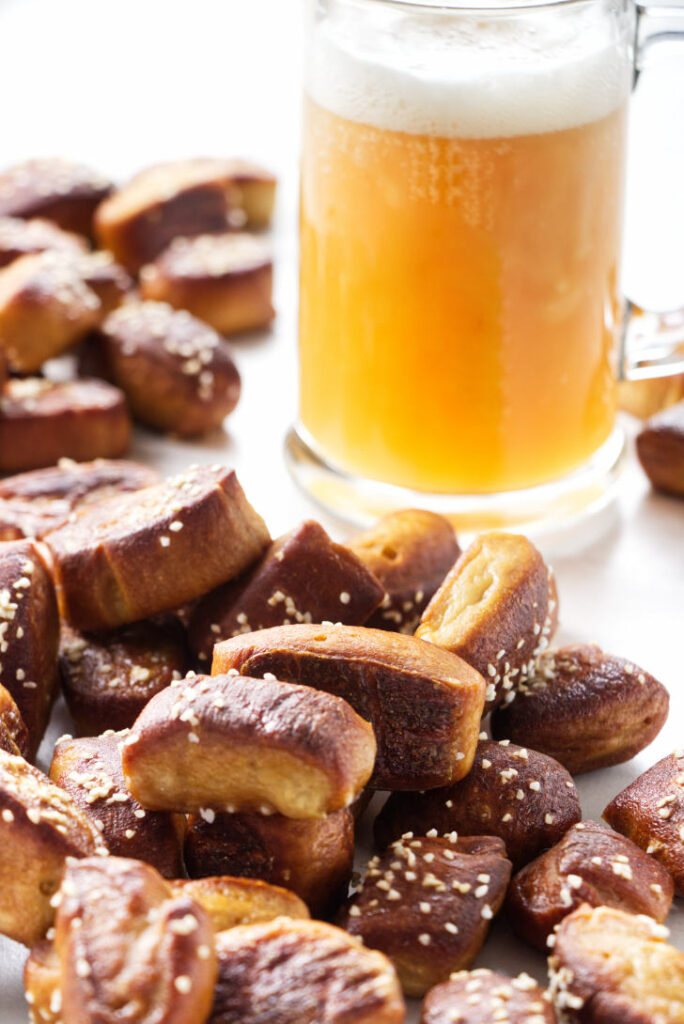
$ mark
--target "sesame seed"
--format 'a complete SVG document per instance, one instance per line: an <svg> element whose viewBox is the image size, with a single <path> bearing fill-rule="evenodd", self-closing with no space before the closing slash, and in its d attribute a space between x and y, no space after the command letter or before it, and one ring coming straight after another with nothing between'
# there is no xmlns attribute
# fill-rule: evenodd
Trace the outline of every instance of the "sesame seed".
<svg viewBox="0 0 684 1024"><path fill-rule="evenodd" d="M192 985L190 977L186 975L179 975L174 980L174 986L179 993L183 994L187 994L191 991Z"/></svg>
<svg viewBox="0 0 684 1024"><path fill-rule="evenodd" d="M421 945L426 946L430 945L431 941L431 937L428 933L423 933L418 936L418 940Z"/></svg>

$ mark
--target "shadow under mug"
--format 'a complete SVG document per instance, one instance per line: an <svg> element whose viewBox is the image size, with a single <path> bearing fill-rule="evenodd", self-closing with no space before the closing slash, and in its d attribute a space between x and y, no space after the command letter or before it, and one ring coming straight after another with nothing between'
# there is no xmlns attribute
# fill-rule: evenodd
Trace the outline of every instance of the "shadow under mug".
<svg viewBox="0 0 684 1024"><path fill-rule="evenodd" d="M618 381L684 372L684 311L662 314L641 311L619 294L627 115L630 90L653 43L684 35L683 8L648 9L626 0L559 0L476 6L430 0L319 0L313 5L307 67L301 189L300 272L300 417L285 441L288 464L297 482L324 507L353 522L365 523L393 509L415 505L444 513L462 530L515 526L539 535L594 512L609 500L625 455L624 435L616 423Z"/></svg>

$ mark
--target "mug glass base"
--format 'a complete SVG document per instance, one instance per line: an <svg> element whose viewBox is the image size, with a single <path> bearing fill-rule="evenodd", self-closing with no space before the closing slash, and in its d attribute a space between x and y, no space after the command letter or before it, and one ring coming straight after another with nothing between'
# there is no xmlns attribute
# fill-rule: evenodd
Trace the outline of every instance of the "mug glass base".
<svg viewBox="0 0 684 1024"><path fill-rule="evenodd" d="M417 491L356 476L330 464L302 424L295 424L288 433L285 442L285 455L288 468L297 485L324 510L356 527L367 527L389 512L407 508L421 508L440 513L450 520L456 530L465 540L479 532L500 529L524 533L547 546L572 549L595 535L595 524L602 519L614 503L617 483L625 462L626 448L624 432L619 426L584 465L562 478L529 488L491 494L448 494Z"/></svg>

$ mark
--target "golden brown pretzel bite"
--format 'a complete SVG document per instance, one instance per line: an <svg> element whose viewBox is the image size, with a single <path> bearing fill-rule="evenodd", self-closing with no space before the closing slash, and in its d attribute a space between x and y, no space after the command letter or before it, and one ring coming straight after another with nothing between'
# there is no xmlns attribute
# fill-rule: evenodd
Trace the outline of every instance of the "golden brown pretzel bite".
<svg viewBox="0 0 684 1024"><path fill-rule="evenodd" d="M463 971L453 974L450 980L435 987L428 993L424 1002L420 1024L487 1024L497 1021L504 1021L508 1024L556 1024L556 1017L548 995L529 975L525 974L512 978L487 969L478 969L473 971Z"/></svg>
<svg viewBox="0 0 684 1024"><path fill-rule="evenodd" d="M278 1024L402 1024L406 1012L394 969L382 954L368 950L359 942L339 929L317 921L304 921L281 918L269 923L240 927L219 934L216 939L219 969L214 1006L208 1024L262 1024L269 1017Z"/></svg>
<svg viewBox="0 0 684 1024"><path fill-rule="evenodd" d="M309 913L304 902L287 889L268 884L258 879L238 878L223 876L189 880L181 879L169 882L173 895L189 897L201 906L209 916L216 932L238 926L270 921L278 917L289 917L295 919L309 919Z"/></svg>
<svg viewBox="0 0 684 1024"><path fill-rule="evenodd" d="M581 819L581 809L576 788L569 773L550 757L505 741L501 743L486 740L479 742L472 770L466 777L451 786L422 793L392 793L374 823L376 845L380 850L409 830L420 836L435 828L441 834L455 832L464 835L492 835L501 838L506 846L506 855L517 869L560 839L571 825Z"/></svg>
<svg viewBox="0 0 684 1024"><path fill-rule="evenodd" d="M88 1021L103 1024L194 1024L205 1021L211 1009L216 971L213 928L205 911L190 898L175 896L154 869L138 861L111 857L102 860L90 858L67 865L55 922L55 947L60 966L63 1021Z"/></svg>
<svg viewBox="0 0 684 1024"><path fill-rule="evenodd" d="M419 623L420 616L460 554L460 550L452 526L446 518L431 512L415 509L407 509L392 513L380 519L374 526L352 538L348 546L378 579L385 591L385 600L367 623L371 627L412 634Z"/></svg>
<svg viewBox="0 0 684 1024"><path fill-rule="evenodd" d="M551 997L561 1019L569 1024L614 1024L619 1021L643 1024L679 1024L684 1018L684 954L666 943L667 929L645 916L628 914L618 909L606 907L591 908L584 905L564 919L557 931L552 955L549 960Z"/></svg>
<svg viewBox="0 0 684 1024"><path fill-rule="evenodd" d="M12 540L27 537L39 539L46 533L63 525L78 507L108 499L118 493L138 490L160 481L160 475L156 470L133 461L98 459L94 461L78 463L68 459L62 459L57 466L22 473L0 480L0 540Z"/></svg>
<svg viewBox="0 0 684 1024"><path fill-rule="evenodd" d="M189 623L189 641L201 662L211 662L214 643L223 639L270 627L296 622L314 623L332 621L348 624L363 624L382 599L383 589L379 582L354 554L342 545L335 544L317 522L309 519L271 544L258 564L246 574L206 595L195 606Z"/></svg>
<svg viewBox="0 0 684 1024"><path fill-rule="evenodd" d="M359 627L343 626L292 625L269 629L227 640L215 646L212 672L219 673L235 669L246 675L260 676L266 673L339 695L349 702L361 716L372 722L378 744L378 757L372 782L374 788L418 790L449 784L467 774L472 764L482 713L485 685L481 676L458 657L412 637Z"/></svg>
<svg viewBox="0 0 684 1024"><path fill-rule="evenodd" d="M180 623L174 616L166 615L150 620L142 620L106 633L81 634L67 626L62 627L60 651L60 674L65 698L79 735L96 736L105 729L119 730L130 727L150 699L174 680L182 678L189 667L184 631Z"/></svg>
<svg viewBox="0 0 684 1024"><path fill-rule="evenodd" d="M577 824L567 832L561 841L529 864L513 878L507 897L508 916L515 931L533 946L546 951L547 938L558 923L581 904L612 906L635 914L646 914L660 922L665 921L671 907L674 886L666 870L634 844L600 823L586 821Z"/></svg>
<svg viewBox="0 0 684 1024"><path fill-rule="evenodd" d="M503 701L516 685L532 672L537 657L548 645L557 613L552 597L555 591L550 571L538 550L523 536L499 532L482 533L460 557L424 611L416 636L457 654L481 673L487 682L487 707L491 709Z"/></svg>
<svg viewBox="0 0 684 1024"><path fill-rule="evenodd" d="M259 237L242 233L227 233L222 235L203 235L193 238L178 238L153 261L142 268L140 275L141 294L143 298L168 303L177 309L186 309L224 335L266 327L276 315L272 305L273 267L270 246Z"/></svg>
<svg viewBox="0 0 684 1024"><path fill-rule="evenodd" d="M55 382L40 378L9 380L0 396L0 473L16 473L53 465L63 458L85 461L100 458L116 458L126 453L130 443L131 424L122 391L102 381L91 380Z"/></svg>
<svg viewBox="0 0 684 1024"><path fill-rule="evenodd" d="M394 962L406 995L421 996L437 983L447 980L452 972L470 966L486 938L490 922L502 905L512 869L502 841L493 837L457 837L455 833L444 837L418 837L408 833L369 863L362 888L351 900L342 918L345 927L368 946L382 951Z"/></svg>
<svg viewBox="0 0 684 1024"><path fill-rule="evenodd" d="M44 937L53 920L54 910L52 899L59 887L67 858L106 854L107 850L95 825L80 810L70 796L22 758L0 751L0 892L0 932L30 947Z"/></svg>
<svg viewBox="0 0 684 1024"><path fill-rule="evenodd" d="M229 346L211 327L184 310L175 310L165 302L129 302L107 317L100 330L91 336L81 356L80 365L82 372L103 377L123 390L134 418L153 428L184 437L196 436L216 428L235 407L240 396L240 377Z"/></svg>
<svg viewBox="0 0 684 1024"><path fill-rule="evenodd" d="M29 540L0 544L0 681L13 697L28 732L28 753L34 757L45 731L57 689L57 656L59 637L59 621L54 585L44 559L35 544Z"/></svg>
<svg viewBox="0 0 684 1024"><path fill-rule="evenodd" d="M576 644L543 653L531 677L516 690L515 700L496 710L492 717L492 732L495 738L507 738L550 755L575 775L630 760L657 736L667 717L669 705L668 691L653 676L627 660L604 653L597 645Z"/></svg>
<svg viewBox="0 0 684 1024"><path fill-rule="evenodd" d="M277 812L293 818L318 818L352 804L372 773L376 750L372 728L343 700L309 688L271 680L235 676L192 676L154 696L134 724L123 746L123 768L129 790L146 808L200 813L200 809Z"/></svg>
<svg viewBox="0 0 684 1024"><path fill-rule="evenodd" d="M165 481L132 494L121 495L104 504L83 509L73 522L45 537L55 560L56 578L62 590L64 616L72 626L85 630L106 630L177 607L239 574L260 555L270 539L265 524L247 501L234 473L219 466L195 467Z"/></svg>
<svg viewBox="0 0 684 1024"><path fill-rule="evenodd" d="M291 819L279 814L265 815L258 813L213 814L210 810L189 818L184 850L186 866L190 877L229 874L261 879L293 891L306 903L314 917L327 917L335 911L345 897L352 874L354 854L354 824L352 810L344 809L321 818L311 819Z"/></svg>
<svg viewBox="0 0 684 1024"><path fill-rule="evenodd" d="M92 235L93 214L97 206L112 190L113 186L109 180L85 165L60 158L35 158L13 166L0 173L0 215L26 218L42 217L59 225L62 229L88 236Z"/></svg>
<svg viewBox="0 0 684 1024"><path fill-rule="evenodd" d="M111 854L148 862L164 877L173 878L183 874L181 845L184 819L167 813L146 810L133 798L126 788L121 763L121 749L128 732L124 730L117 733L110 731L99 736L76 739L61 739L56 746L50 770L50 778L71 796L74 802L99 830Z"/></svg>

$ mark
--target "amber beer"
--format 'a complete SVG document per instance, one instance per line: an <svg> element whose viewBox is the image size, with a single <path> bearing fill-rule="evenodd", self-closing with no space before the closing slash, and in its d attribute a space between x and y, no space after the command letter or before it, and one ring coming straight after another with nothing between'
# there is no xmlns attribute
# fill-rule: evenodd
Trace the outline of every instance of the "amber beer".
<svg viewBox="0 0 684 1024"><path fill-rule="evenodd" d="M423 97L413 95L409 78L393 110L372 99L372 79L366 74L367 113L358 93L348 100L344 89L310 87L306 105L301 201L300 414L303 430L335 467L364 477L429 492L484 494L528 487L558 478L584 463L610 435L615 419L614 349L620 313L618 294L627 91L620 76L601 72L601 91L596 86L596 61L586 67L580 60L573 82L541 81L549 97L521 89L519 112L510 94L496 117L465 90L433 87L430 95L442 108L428 118ZM567 101L553 92L567 87Z"/></svg>

